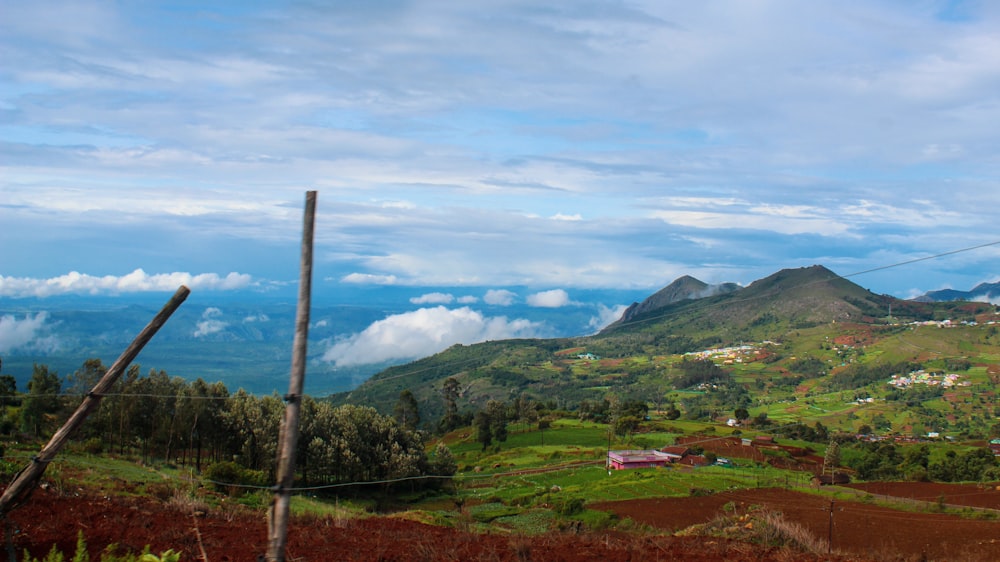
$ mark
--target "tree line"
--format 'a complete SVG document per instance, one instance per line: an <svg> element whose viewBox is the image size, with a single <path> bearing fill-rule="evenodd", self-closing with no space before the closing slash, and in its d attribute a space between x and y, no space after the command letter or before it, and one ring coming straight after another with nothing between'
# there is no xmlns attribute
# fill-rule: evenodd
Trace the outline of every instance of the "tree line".
<svg viewBox="0 0 1000 562"><path fill-rule="evenodd" d="M139 366L133 364L102 399L98 408L72 438L87 452L137 455L146 462L156 458L201 469L215 463L217 475L227 474L244 481L273 482L281 421L286 407L283 398L277 395L254 396L241 389L232 394L222 382L208 383L199 378L191 382L155 369L142 377ZM374 408L354 405L336 405L309 397L303 397L296 465L303 484L326 484L379 481L422 476L450 476L457 468L448 448L440 444L428 454L425 444L429 434L416 429L420 417L413 401L412 409L401 408L401 419L380 414ZM25 393L17 393L12 377L0 376L0 395L3 405L3 432L8 435L18 430L25 436L42 439L56 430L107 370L100 359L90 359L64 380L44 365L35 365Z"/></svg>

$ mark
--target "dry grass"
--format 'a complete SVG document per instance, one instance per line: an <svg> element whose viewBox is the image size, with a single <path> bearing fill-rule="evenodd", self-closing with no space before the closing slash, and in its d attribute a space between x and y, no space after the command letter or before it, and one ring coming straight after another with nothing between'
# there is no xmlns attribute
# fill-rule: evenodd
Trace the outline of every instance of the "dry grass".
<svg viewBox="0 0 1000 562"><path fill-rule="evenodd" d="M722 538L788 551L788 555L793 557L794 553L827 554L829 543L814 536L802 525L785 519L781 513L764 508L755 507L742 514L732 513L718 516L706 524L693 526L676 534L680 536L706 536Z"/></svg>
<svg viewBox="0 0 1000 562"><path fill-rule="evenodd" d="M205 500L194 495L182 489L175 489L165 502L169 506L176 509L181 512L199 515L203 515L209 512L211 508Z"/></svg>

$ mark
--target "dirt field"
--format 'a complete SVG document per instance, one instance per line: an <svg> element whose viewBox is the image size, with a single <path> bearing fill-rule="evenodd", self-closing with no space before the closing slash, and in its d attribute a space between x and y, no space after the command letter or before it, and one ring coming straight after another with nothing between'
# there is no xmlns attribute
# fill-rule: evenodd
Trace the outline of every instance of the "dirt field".
<svg viewBox="0 0 1000 562"><path fill-rule="evenodd" d="M817 557L729 541L691 537L674 537L612 533L585 533L555 532L534 538L500 533L481 535L390 517L374 517L366 519L345 521L295 518L291 523L287 551L289 561L530 561L651 561L655 560L728 561L858 560L858 558ZM84 530L92 560L97 560L104 546L112 543L137 552L148 543L155 554L168 549L183 551L183 561L253 562L267 550L266 523L261 514L216 512L195 516L152 501L59 496L38 489L28 503L11 512L9 519L18 556L25 549L40 559L53 545L72 556L77 530Z"/></svg>
<svg viewBox="0 0 1000 562"><path fill-rule="evenodd" d="M911 559L987 561L1000 560L1000 522L992 520L977 520L921 511L901 511L877 506L870 503L841 501L833 503L832 545L839 551L876 560ZM667 530L674 531L709 520L721 512L724 505L731 502L741 510L753 505L765 506L783 513L787 519L801 523L816 537L826 540L830 531L830 501L818 496L781 489L761 489L725 492L705 497L671 498L593 504L588 507L613 511L621 516ZM1000 508L1000 492L969 486L915 483L867 484L874 489L869 493L894 494L906 498L923 497L935 503L943 493L948 504Z"/></svg>
<svg viewBox="0 0 1000 562"><path fill-rule="evenodd" d="M1000 484L984 486L970 484L966 485L925 482L874 482L849 484L848 487L863 491L880 498L885 497L907 498L920 501L936 503L942 502L950 506L967 506L994 509L1000 511Z"/></svg>
<svg viewBox="0 0 1000 562"><path fill-rule="evenodd" d="M551 560L555 561L726 560L919 560L1000 560L1000 522L970 520L936 514L900 512L861 503L837 502L834 511L834 548L848 554L831 558L804 555L711 538L655 536L648 534L554 532L540 537L524 537L500 533L480 535L389 517L342 521L325 518L297 518L292 521L288 548L289 560L314 561L336 560L379 561ZM127 500L58 495L37 489L30 501L10 514L16 552L26 549L40 558L56 543L64 552L72 553L77 531L83 529L90 546L92 560L99 560L99 550L112 543L137 551L148 543L155 553L170 548L183 551L185 561L253 561L266 550L266 522L261 514L223 510L197 516L151 500ZM829 502L809 495L774 488L723 493L705 497L618 502L591 506L616 512L664 530L675 530L710 519L729 501L739 505L767 505L804 524L817 536L825 539L829 521ZM955 492L955 497L974 498Z"/></svg>

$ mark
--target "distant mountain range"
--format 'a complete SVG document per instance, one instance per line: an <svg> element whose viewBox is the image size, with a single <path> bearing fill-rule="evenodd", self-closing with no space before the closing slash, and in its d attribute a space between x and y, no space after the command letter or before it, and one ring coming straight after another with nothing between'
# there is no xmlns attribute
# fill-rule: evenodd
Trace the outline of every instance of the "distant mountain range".
<svg viewBox="0 0 1000 562"><path fill-rule="evenodd" d="M946 289L929 292L913 300L921 302L944 302L957 301L980 302L991 302L995 303L1000 301L1000 282L994 283L982 283L978 285L970 291L963 291L951 289Z"/></svg>

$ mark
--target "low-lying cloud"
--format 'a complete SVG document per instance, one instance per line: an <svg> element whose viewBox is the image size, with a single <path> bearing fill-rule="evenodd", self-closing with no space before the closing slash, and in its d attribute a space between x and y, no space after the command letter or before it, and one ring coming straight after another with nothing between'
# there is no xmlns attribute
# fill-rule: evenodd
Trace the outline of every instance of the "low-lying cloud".
<svg viewBox="0 0 1000 562"><path fill-rule="evenodd" d="M213 307L208 307L202 314L201 320L196 325L196 329L192 335L197 338L220 332L229 326L228 322L221 320L222 312L219 308Z"/></svg>
<svg viewBox="0 0 1000 562"><path fill-rule="evenodd" d="M610 307L602 304L598 304L598 311L597 315L591 318L588 325L595 333L606 327L615 321L621 318L628 306L626 305L615 305Z"/></svg>
<svg viewBox="0 0 1000 562"><path fill-rule="evenodd" d="M441 351L457 343L470 344L485 341L539 336L541 325L525 319L508 320L505 316L489 317L467 307L452 309L439 306L393 315L373 323L363 331L336 342L324 353L323 359L341 366L382 363L390 361L415 359L428 356Z"/></svg>
<svg viewBox="0 0 1000 562"><path fill-rule="evenodd" d="M0 275L0 296L11 297L45 297L64 294L114 294L138 292L161 292L176 291L181 284L193 290L232 290L243 289L251 285L251 275L232 272L224 276L213 273L192 274L185 272L177 272L157 274L147 274L143 269L137 269L123 276L94 276L73 271L67 274L47 279L8 277Z"/></svg>
<svg viewBox="0 0 1000 562"><path fill-rule="evenodd" d="M49 352L54 351L58 346L58 341L55 336L47 333L47 327L48 313L43 311L33 315L27 314L22 320L13 315L6 315L0 316L0 353L6 353L17 350L22 351Z"/></svg>
<svg viewBox="0 0 1000 562"><path fill-rule="evenodd" d="M483 298L484 302L487 304L498 306L510 306L514 301L517 295L511 291L503 289L491 289L486 292Z"/></svg>
<svg viewBox="0 0 1000 562"><path fill-rule="evenodd" d="M414 297L409 299L412 304L450 304L456 299L452 294L436 292L424 294L418 297Z"/></svg>
<svg viewBox="0 0 1000 562"><path fill-rule="evenodd" d="M527 297L526 301L530 306L544 308L558 308L572 304L568 294L564 289L553 289L532 294Z"/></svg>
<svg viewBox="0 0 1000 562"><path fill-rule="evenodd" d="M347 283L366 285L392 285L396 284L398 280L395 275L381 275L362 273L351 273L342 277L340 281Z"/></svg>

